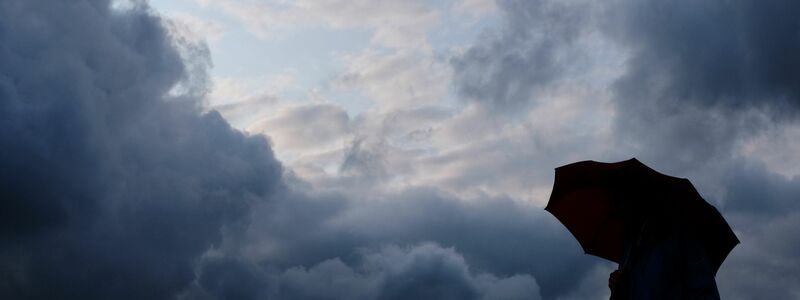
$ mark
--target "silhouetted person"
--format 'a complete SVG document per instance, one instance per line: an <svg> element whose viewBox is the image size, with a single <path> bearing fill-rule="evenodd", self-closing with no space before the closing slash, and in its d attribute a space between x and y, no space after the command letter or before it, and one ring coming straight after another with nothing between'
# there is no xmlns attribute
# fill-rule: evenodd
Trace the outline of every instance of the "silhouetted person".
<svg viewBox="0 0 800 300"><path fill-rule="evenodd" d="M636 218L623 212L626 216L627 230L622 247L622 257L619 269L610 274L611 300L627 299L720 299L714 278L715 272L708 260L701 242L693 235L693 231L678 220L668 218L666 213Z"/></svg>

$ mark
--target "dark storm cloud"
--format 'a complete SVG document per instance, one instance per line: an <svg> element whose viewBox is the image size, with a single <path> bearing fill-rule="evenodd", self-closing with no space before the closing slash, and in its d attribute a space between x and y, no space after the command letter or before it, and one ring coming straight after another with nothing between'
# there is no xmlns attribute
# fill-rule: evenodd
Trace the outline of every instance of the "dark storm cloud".
<svg viewBox="0 0 800 300"><path fill-rule="evenodd" d="M580 43L581 35L589 33L596 39L618 48L627 57L621 77L604 79L614 83L611 87L617 112L616 129L618 138L626 144L637 145L640 150L632 155L651 161L670 161L669 171L686 171L698 163L726 159L738 141L762 130L775 119L785 120L794 118L800 105L800 21L796 16L800 10L800 4L790 1L669 1L615 1L601 5L571 1L500 1L506 21L501 32L495 35L487 34L463 54L453 59L455 85L464 96L488 103L493 107L518 108L521 103L532 103L547 96L535 93L557 84L560 79L576 78L598 65L584 58L603 58L592 54L602 50Z"/></svg>
<svg viewBox="0 0 800 300"><path fill-rule="evenodd" d="M655 97L662 101L680 100L678 105L695 104L711 107L718 106L741 108L748 106L798 109L800 104L800 20L796 17L800 9L800 3L793 1L741 1L632 1L613 8L608 16L612 19L609 32L632 50L634 54L629 63L628 72L619 83L619 91L633 101L651 102Z"/></svg>
<svg viewBox="0 0 800 300"><path fill-rule="evenodd" d="M17 299L312 299L338 297L344 299L448 299L556 298L572 293L600 260L585 255L563 226L539 208L499 197L465 201L432 189L409 189L387 194L317 194L299 180L281 176L282 170L264 139L246 136L231 128L217 113L200 114L200 98L206 87L202 45L188 45L166 31L161 21L143 5L124 11L109 11L108 1L0 1L0 278L0 298ZM788 66L796 66L796 39L791 39L792 20L783 19L789 12L769 10L781 2L769 2L748 12L740 11L747 2L729 2L724 10L707 3L693 4L711 12L714 22L704 23L683 8L666 4L621 2L614 12L623 25L608 22L607 33L634 50L627 74L616 84L620 112L629 117L641 132L630 136L644 142L643 152L669 162L672 156L731 158L723 145L731 145L753 125L735 109L796 107L797 87L790 82L798 69L772 63L772 54L785 56ZM562 67L563 57L579 57L574 42L587 25L585 8L565 2L506 1L501 3L509 19L506 32L475 47L453 62L461 93L493 107L517 107L535 96L536 91L568 75L571 67ZM735 251L721 278L723 293L782 298L796 294L797 238L797 179L788 180L757 165L735 167L725 159L726 208L747 247ZM711 37L719 21L750 36L733 45L724 33L716 45L692 45L698 37L684 37L673 27L682 22L710 27L690 34ZM736 73L720 79L698 78L704 87L677 75L712 74L696 64ZM351 172L371 166L363 153L378 150L352 147ZM686 55L730 47L735 51L721 55L719 65ZM654 62L652 44L681 48L663 55L669 62ZM655 6L667 17L651 16L656 25L642 24ZM780 22L761 22L764 15L776 16ZM169 96L177 83L182 96ZM747 281L752 273L764 274L763 278ZM758 70L739 78L741 71ZM797 13L789 3L783 9Z"/></svg>
<svg viewBox="0 0 800 300"><path fill-rule="evenodd" d="M194 262L212 245L220 242L223 230L243 226L248 206L267 197L279 183L282 170L264 139L245 136L231 128L217 113L200 114L196 98L166 96L175 84L183 83L186 95L196 94L189 90L198 77L180 56L189 45L175 45L159 19L142 4L125 11L110 11L108 1L0 1L0 200L0 299L168 299L194 281Z"/></svg>
<svg viewBox="0 0 800 300"><path fill-rule="evenodd" d="M627 63L627 72L614 84L619 115L620 136L641 141L645 149L642 154L656 160L670 160L689 168L694 164L726 158L738 141L762 130L774 119L784 120L795 117L800 103L800 21L795 17L800 11L800 4L793 1L672 1L668 3L657 1L623 1L607 10L606 32L614 40L625 46L631 53Z"/></svg>
<svg viewBox="0 0 800 300"><path fill-rule="evenodd" d="M569 68L576 59L578 52L572 47L574 42L586 28L587 10L572 2L537 0L533 1L505 0L498 3L501 8L505 23L502 31L496 35L484 34L481 42L468 49L465 53L453 59L452 64L458 92L466 98L485 104L490 108L502 110L521 108L525 103L532 101L537 91L570 72Z"/></svg>
<svg viewBox="0 0 800 300"><path fill-rule="evenodd" d="M725 270L719 277L725 282L729 282L727 290L723 290L723 296L728 299L752 299L756 298L787 299L795 297L800 291L800 276L796 271L800 266L800 206L797 200L800 193L800 177L788 178L770 171L762 164L741 161L727 169L724 183L727 188L723 213L732 221L743 244L731 256L724 266Z"/></svg>
<svg viewBox="0 0 800 300"><path fill-rule="evenodd" d="M200 113L206 81L203 45L186 44L143 4L121 10L110 10L108 1L0 1L0 203L0 299L242 299L308 299L338 297L344 299L536 299L540 293L548 299L566 293L584 277L594 261L584 255L562 227L536 207L522 206L509 199L487 199L488 203L470 203L430 190L410 190L391 195L317 195L301 182L283 174L265 139L247 136L231 128L216 112Z"/></svg>
<svg viewBox="0 0 800 300"><path fill-rule="evenodd" d="M263 290L252 290L258 294L278 294L280 299L290 299L297 291L283 286L300 286L285 274L294 274L304 278L330 278L318 282L334 282L330 285L301 284L307 299L316 299L314 295L330 295L333 289L337 295L367 295L356 297L341 297L356 299L418 299L411 295L397 294L401 291L408 293L435 291L465 299L497 299L493 286L508 285L508 295L524 294L526 299L540 294L532 292L536 285L526 284L535 280L543 298L550 299L566 294L577 286L599 259L586 256L564 228L538 207L518 204L508 199L488 199L467 203L434 190L422 189L363 199L345 198L334 195L283 195L259 207L248 232L229 247L223 247L229 258L209 261L201 270L203 280L195 291L218 295L227 291L241 290L237 285L255 281L263 282ZM364 261L383 256L391 257L378 267ZM386 250L384 245L400 245L405 251ZM219 264L236 266L230 269L220 268ZM241 280L228 280L240 276L248 277ZM249 257L244 262L235 257Z"/></svg>
<svg viewBox="0 0 800 300"><path fill-rule="evenodd" d="M784 108L797 109L800 102L800 22L796 17L800 4L793 1L669 1L616 1L603 5L570 1L507 1L499 1L505 23L498 34L486 33L463 54L453 58L456 86L465 96L503 106L535 100L534 92L561 77L571 75L570 70L581 70L580 58L597 49L575 49L576 40L584 33L597 31L621 46L630 54L626 73L617 81L616 90L623 102L621 106L659 103L663 110L690 104L708 107L742 108L755 107L779 110Z"/></svg>
<svg viewBox="0 0 800 300"><path fill-rule="evenodd" d="M742 142L773 127L794 126L800 102L800 33L800 5L794 1L632 1L610 8L608 34L631 51L626 73L615 84L618 118L618 136L641 145L639 154L677 172L697 174L695 182L718 182L719 195L709 194L710 201L719 205L743 242L733 252L718 276L722 297L731 299L790 298L799 291L794 270L800 263L796 244L798 212L797 196L800 191L800 182L775 173L754 160L758 157L742 158L736 151ZM699 189L707 191L712 187L699 185ZM783 149L790 153L797 149Z"/></svg>
<svg viewBox="0 0 800 300"><path fill-rule="evenodd" d="M800 259L794 246L799 209L796 199L800 189L797 179L775 173L756 162L757 157L742 158L736 150L749 139L772 129L797 125L797 112L800 107L800 21L800 3L794 1L628 1L612 1L601 6L574 8L588 11L589 21L577 22L578 26L592 26L609 42L620 48L627 57L621 77L610 79L615 112L614 143L631 156L640 157L658 169L679 176L689 176L709 201L720 206L744 243L735 249L719 274L718 280L723 298L742 299L765 298L790 298L798 292L795 270ZM542 68L509 66L507 73L495 72L493 67L509 63L507 50L522 46L517 62L534 61L540 48L539 39L533 36L518 35L522 40L505 39L506 48L496 42L504 39L481 39L454 63L456 86L467 95L479 95L494 103L506 103L507 96L522 90L514 85L476 83L515 83L522 79L535 77ZM499 36L513 36L520 30L542 31L541 21L528 20L506 28ZM503 3L504 14L513 20L515 14L532 9L546 13L539 2L520 2L520 8ZM531 91L555 82L530 80L522 91ZM553 49L574 47L574 40L564 39L549 47ZM576 68L575 65L554 60L556 70ZM566 22L570 17L558 17L553 23ZM566 76L563 71L545 73ZM588 71L591 65L577 66ZM751 278L754 273L760 274L761 278ZM786 154L798 151L786 148ZM526 101L536 101L535 95Z"/></svg>
<svg viewBox="0 0 800 300"><path fill-rule="evenodd" d="M762 164L750 162L745 162L731 167L727 171L724 181L728 187L728 194L725 198L725 209L734 212L742 212L751 214L784 215L800 210L800 203L797 198L800 194L800 177L796 176L790 179L770 171Z"/></svg>
<svg viewBox="0 0 800 300"><path fill-rule="evenodd" d="M489 274L472 274L463 257L451 248L444 248L435 244L423 244L418 246L404 248L393 246L386 246L379 249L360 250L352 266L337 258L326 260L307 268L303 267L290 268L280 272L272 272L249 263L226 259L210 261L205 267L200 282L205 290L194 289L191 297L211 296L224 299L377 299L539 299L537 285L532 277L525 275L498 278Z"/></svg>

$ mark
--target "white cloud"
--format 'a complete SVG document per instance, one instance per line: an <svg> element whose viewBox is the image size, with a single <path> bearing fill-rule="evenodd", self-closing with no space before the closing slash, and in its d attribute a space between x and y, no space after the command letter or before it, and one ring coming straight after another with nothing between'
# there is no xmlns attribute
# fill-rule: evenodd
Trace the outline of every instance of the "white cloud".
<svg viewBox="0 0 800 300"><path fill-rule="evenodd" d="M219 40L228 29L226 26L219 22L207 19L204 19L188 13L182 12L177 12L167 15L171 20L175 22L177 29L182 31L186 37L196 40L215 41Z"/></svg>
<svg viewBox="0 0 800 300"><path fill-rule="evenodd" d="M416 51L398 51L386 54L380 51L366 50L364 52L346 57L349 67L337 82L340 86L357 90L378 104L377 109L382 110L389 110L402 108L406 109L429 105L437 105L443 101L448 92L450 77L449 69L445 63L435 60L430 54Z"/></svg>
<svg viewBox="0 0 800 300"><path fill-rule="evenodd" d="M576 86L570 86L554 90L550 96L540 100L541 104L517 119L497 116L477 105L471 105L458 114L438 124L430 141L437 154L420 157L419 165L415 180L417 184L430 183L465 197L474 197L486 194L493 196L506 195L519 200L531 201L543 206L550 192L553 168L573 161L589 159L614 159L611 126L613 111L608 99L600 92Z"/></svg>
<svg viewBox="0 0 800 300"><path fill-rule="evenodd" d="M744 142L740 150L740 154L750 159L763 161L770 169L788 178L800 175L800 156L796 155L800 152L800 124L786 124L788 125L770 128Z"/></svg>
<svg viewBox="0 0 800 300"><path fill-rule="evenodd" d="M328 120L329 127L319 132L326 132L338 128L337 133L325 136L338 136L335 143L327 143L323 138L311 138L321 144L308 145L310 150L295 148L290 151L283 148L280 140L306 139L315 135L301 133L278 124L263 127L267 135L275 137L275 148L280 158L283 150L298 154L288 166L302 170L299 174L320 188L338 190L366 189L393 190L418 186L435 186L465 199L508 196L516 200L531 201L542 207L550 192L553 168L573 161L588 159L620 160L628 158L615 142L611 129L614 115L608 96L599 91L574 85L554 89L541 105L516 118L500 118L478 105L470 105L459 110L443 107L421 107L417 109L395 109L367 112L350 121L345 133L344 116L338 121ZM327 120L330 114L308 109L306 118ZM312 129L318 127L311 122L304 125ZM272 120L287 120L287 115ZM339 165L338 170L330 168Z"/></svg>
<svg viewBox="0 0 800 300"><path fill-rule="evenodd" d="M273 108L278 111L272 117L268 117L255 122L245 129L251 133L263 134L269 137L281 158L285 158L285 163L292 163L294 159L309 155L315 155L342 148L348 143L350 131L350 119L346 112L338 106L322 103L320 104L311 104L289 105Z"/></svg>
<svg viewBox="0 0 800 300"><path fill-rule="evenodd" d="M210 94L207 98L206 108L219 111L234 127L245 130L259 120L275 115L277 107L285 104L282 98L284 92L294 86L294 76L290 74L279 74L270 76L244 78L238 77L213 77L213 86Z"/></svg>
<svg viewBox="0 0 800 300"><path fill-rule="evenodd" d="M277 96L295 85L295 75L288 73L278 74L265 76L251 77L213 77L213 88L210 97L210 106L222 105L245 101L264 96Z"/></svg>
<svg viewBox="0 0 800 300"><path fill-rule="evenodd" d="M497 12L498 8L495 0L460 0L455 6L455 11L464 14L476 17L492 13Z"/></svg>
<svg viewBox="0 0 800 300"><path fill-rule="evenodd" d="M279 2L244 0L225 0L217 3L224 11L237 18L254 33L262 37L270 37L275 31L284 30L295 26L312 25L330 26L336 28L363 28L374 30L373 41L376 45L391 47L419 47L427 44L426 38L427 30L438 21L438 14L429 4L423 1L373 1L367 0L347 1L343 0L321 1L303 0L288 2Z"/></svg>

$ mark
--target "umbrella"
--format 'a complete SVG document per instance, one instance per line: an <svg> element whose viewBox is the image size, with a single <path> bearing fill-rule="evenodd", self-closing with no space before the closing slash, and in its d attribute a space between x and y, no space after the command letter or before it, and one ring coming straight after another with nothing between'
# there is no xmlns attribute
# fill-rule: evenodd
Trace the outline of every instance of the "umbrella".
<svg viewBox="0 0 800 300"><path fill-rule="evenodd" d="M586 253L620 263L622 256L622 239L633 224L641 224L652 215L658 214L679 223L701 241L709 261L716 272L728 254L739 241L720 213L703 199L688 179L674 177L662 174L634 159L613 163L604 163L592 161L585 161L569 164L555 169L555 180L551 196L545 209L556 217L573 235ZM634 216L626 219L621 215ZM626 215L619 212L626 211Z"/></svg>

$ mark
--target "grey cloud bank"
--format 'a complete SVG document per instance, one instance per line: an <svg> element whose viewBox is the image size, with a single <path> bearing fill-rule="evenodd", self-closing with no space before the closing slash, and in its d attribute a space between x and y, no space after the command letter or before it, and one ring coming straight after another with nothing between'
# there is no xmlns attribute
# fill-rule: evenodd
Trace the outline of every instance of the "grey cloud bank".
<svg viewBox="0 0 800 300"><path fill-rule="evenodd" d="M555 224L536 207L521 206L508 199L488 199L492 203L469 205L435 191L407 191L394 196L317 195L283 175L284 169L274 157L267 141L259 136L249 136L231 128L217 112L202 113L201 101L204 93L203 46L189 43L164 26L165 22L141 2L117 11L105 0L64 1L0 1L0 178L0 297L12 299L254 299L258 298L301 299L325 298L333 294L343 298L370 299L532 299L566 292L591 266L564 232L556 235Z"/></svg>
<svg viewBox="0 0 800 300"><path fill-rule="evenodd" d="M405 248L387 246L379 250L361 251L354 268L337 258L326 260L309 267L293 267L278 273L271 273L243 262L223 259L210 262L205 266L201 281L206 294L186 294L191 298L215 297L223 299L262 299L266 298L285 299L538 299L538 287L534 279L527 275L519 275L501 279L489 274L472 274L463 258L451 248L444 248L435 244L423 244L415 247Z"/></svg>
<svg viewBox="0 0 800 300"><path fill-rule="evenodd" d="M217 113L200 114L198 101L188 96L166 96L177 82L191 89L190 67L181 57L181 47L162 26L162 21L142 5L123 11L111 11L108 1L4 1L0 3L0 139L0 274L0 299L168 299L194 280L193 263L212 245L220 242L224 230L242 225L252 204L264 200L280 185L281 168L263 137L247 137L231 128Z"/></svg>
<svg viewBox="0 0 800 300"><path fill-rule="evenodd" d="M524 108L524 103L539 98L538 92L570 73L572 66L582 53L575 47L580 36L587 29L586 22L590 11L586 9L577 1L498 1L504 16L504 26L502 31L496 35L487 37L467 50L463 55L455 57L452 61L457 88L461 94L469 100L481 102L494 109L504 110Z"/></svg>
<svg viewBox="0 0 800 300"><path fill-rule="evenodd" d="M572 36L560 34L563 29L578 24L571 32L594 31L604 42L616 45L626 57L618 77L613 77L605 90L611 93L615 114L613 135L607 143L616 145L619 152L638 157L663 171L692 179L710 201L717 204L731 220L742 241L741 249L735 249L718 276L722 296L727 299L794 298L800 293L796 272L790 271L800 263L800 252L789 250L799 231L790 224L798 223L798 175L782 175L766 167L758 153L743 154L742 147L761 136L768 136L787 128L796 128L800 122L797 117L800 47L800 7L793 1L612 1L603 5L572 6L576 13L553 13L553 7L565 7L575 1L500 1L510 20L526 20L515 16L548 13L548 17L520 22L507 22L505 29L492 38L485 39L453 61L454 70L468 74L455 75L457 88L475 101L514 108L522 104L536 106L545 101L557 101L530 91L544 83L577 77L549 65L525 64L558 49L570 48L575 44L569 39L555 39L553 44L541 44L541 36ZM589 72L597 66L580 61L566 66ZM577 57L590 55L596 48L583 48ZM575 22L568 17L576 14L586 16L586 20ZM797 153L800 149L778 148L781 153ZM510 50L521 44L529 52ZM515 67L505 68L512 60ZM518 85L518 80L529 84Z"/></svg>
<svg viewBox="0 0 800 300"><path fill-rule="evenodd" d="M695 103L704 107L726 106L739 110L748 106L778 106L773 108L796 110L800 95L797 83L800 76L800 39L797 35L800 21L794 17L800 8L798 3L791 1L674 1L667 3L652 1L633 2L611 7L609 18L619 22L610 26L611 35L630 47L634 53L629 63L628 73L620 80L619 87L621 92L636 98L648 97L650 101L671 101L668 99L681 99L681 104Z"/></svg>
<svg viewBox="0 0 800 300"><path fill-rule="evenodd" d="M569 293L589 272L596 261L583 255L568 233L537 207L522 205L509 199L485 199L478 203L466 203L434 189L413 189L393 194L345 197L341 194L299 194L286 189L273 199L254 208L254 217L246 230L229 235L225 242L199 265L199 280L182 296L186 298L253 299L267 298L284 299L451 299L532 299L553 297Z"/></svg>

